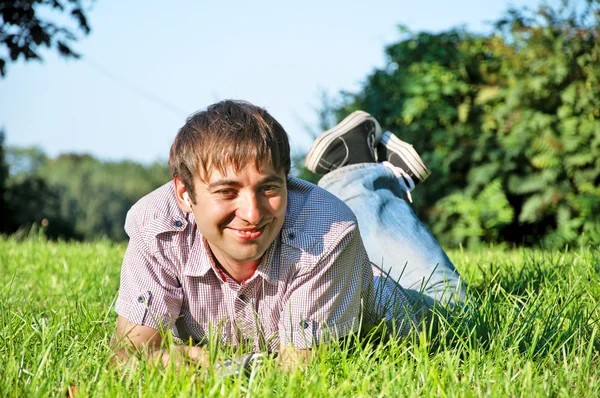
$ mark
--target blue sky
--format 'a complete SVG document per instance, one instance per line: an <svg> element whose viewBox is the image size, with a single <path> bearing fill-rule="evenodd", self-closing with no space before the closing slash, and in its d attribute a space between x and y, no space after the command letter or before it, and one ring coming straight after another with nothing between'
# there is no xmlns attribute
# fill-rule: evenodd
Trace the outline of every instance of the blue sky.
<svg viewBox="0 0 600 398"><path fill-rule="evenodd" d="M231 98L244 99L267 108L282 124L290 136L293 150L306 151L312 141L306 126L316 126L321 92L334 96L341 90L356 91L372 68L384 65L384 46L400 39L397 27L400 23L415 31L439 31L463 24L473 32L490 31L489 22L497 19L511 5L536 7L538 0L504 1L500 0L344 1L224 1L220 2L192 1L171 2L148 0L98 0L88 15L92 33L73 46L85 58L78 61L67 61L45 51L45 62L9 64L6 78L0 80L0 126L6 130L8 146L38 146L51 156L67 152L89 153L106 160L128 159L143 162L167 159L170 144L187 115L221 99Z"/></svg>

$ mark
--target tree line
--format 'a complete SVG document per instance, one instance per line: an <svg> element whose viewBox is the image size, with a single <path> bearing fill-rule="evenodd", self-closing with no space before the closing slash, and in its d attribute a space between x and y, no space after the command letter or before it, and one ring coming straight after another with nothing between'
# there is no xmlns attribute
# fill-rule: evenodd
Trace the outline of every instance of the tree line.
<svg viewBox="0 0 600 398"><path fill-rule="evenodd" d="M123 240L127 238L123 228L127 211L138 199L170 180L170 172L165 163L157 162L150 165L144 165L129 161L110 162L100 160L85 154L66 154L53 158L47 156L39 148L3 148L4 133L0 132L0 202L2 210L0 226L0 232L27 235L34 229L41 229L46 236L55 239L91 239L108 238L114 240Z"/></svg>

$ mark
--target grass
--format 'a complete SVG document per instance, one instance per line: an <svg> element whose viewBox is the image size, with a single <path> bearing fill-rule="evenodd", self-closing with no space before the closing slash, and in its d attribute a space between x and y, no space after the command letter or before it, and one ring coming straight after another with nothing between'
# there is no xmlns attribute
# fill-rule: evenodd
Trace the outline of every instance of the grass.
<svg viewBox="0 0 600 398"><path fill-rule="evenodd" d="M269 359L248 377L221 377L210 369L161 367L148 364L117 372L109 363L109 342L116 316L112 308L118 289L120 264L126 246L108 242L67 244L31 239L20 242L0 237L0 396L64 396L70 385L78 386L80 396L189 396L193 395L364 396L600 396L600 339L598 335L600 308L600 251L596 248L559 251L531 249L508 250L492 248L479 251L452 251L449 255L470 285L470 306L439 326L441 331L434 337L422 332L417 343L413 340L380 342L359 338L352 343L319 348L314 360L306 368L283 371Z"/></svg>

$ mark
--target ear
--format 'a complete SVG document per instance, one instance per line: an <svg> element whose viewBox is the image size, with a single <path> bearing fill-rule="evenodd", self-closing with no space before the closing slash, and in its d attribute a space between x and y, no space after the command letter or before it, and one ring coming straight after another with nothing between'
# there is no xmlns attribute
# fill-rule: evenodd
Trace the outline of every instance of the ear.
<svg viewBox="0 0 600 398"><path fill-rule="evenodd" d="M175 194L179 208L183 211L187 213L191 213L193 212L191 199L183 182L179 176L175 176L174 178Z"/></svg>

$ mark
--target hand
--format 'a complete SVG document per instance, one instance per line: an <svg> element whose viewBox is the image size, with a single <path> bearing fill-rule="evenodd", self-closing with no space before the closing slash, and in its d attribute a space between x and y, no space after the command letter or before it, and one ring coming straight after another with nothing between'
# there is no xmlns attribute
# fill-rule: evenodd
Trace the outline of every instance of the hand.
<svg viewBox="0 0 600 398"><path fill-rule="evenodd" d="M220 362L215 365L215 372L220 376L235 376L241 373L247 374L251 371L252 367L258 364L262 361L264 354L260 353L252 353L243 356L239 356L234 358L225 360Z"/></svg>

